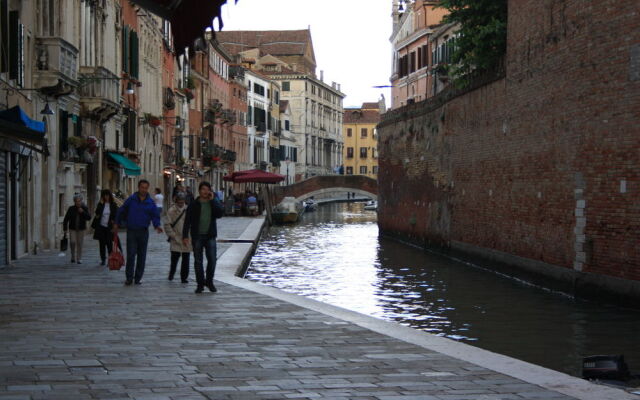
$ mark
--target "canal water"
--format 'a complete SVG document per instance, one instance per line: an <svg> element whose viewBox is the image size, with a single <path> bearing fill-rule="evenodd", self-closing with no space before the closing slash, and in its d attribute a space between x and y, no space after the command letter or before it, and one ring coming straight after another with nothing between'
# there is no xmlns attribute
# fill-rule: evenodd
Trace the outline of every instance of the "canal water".
<svg viewBox="0 0 640 400"><path fill-rule="evenodd" d="M248 279L348 309L405 325L576 376L580 376L582 356L600 354L623 354L633 372L640 373L640 312L601 305L568 297L478 268L379 237L375 212L365 211L362 203L322 205L317 211L305 214L301 222L292 226L272 227L260 244L247 273Z"/></svg>

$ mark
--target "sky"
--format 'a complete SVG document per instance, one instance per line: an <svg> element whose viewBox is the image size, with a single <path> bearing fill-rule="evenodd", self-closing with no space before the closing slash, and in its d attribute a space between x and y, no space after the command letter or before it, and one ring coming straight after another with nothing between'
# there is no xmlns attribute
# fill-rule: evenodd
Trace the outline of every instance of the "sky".
<svg viewBox="0 0 640 400"><path fill-rule="evenodd" d="M345 107L359 107L364 102L376 102L383 93L388 104L390 100L390 89L372 88L377 85L389 85L389 78L391 74L391 46L389 40L391 33L391 0L238 0L236 5L234 0L228 0L228 4L222 8L223 30L288 30L305 29L310 25L317 66L316 73L319 79L320 70L324 70L324 82L329 84L333 81L341 84L342 91L347 95L343 103Z"/></svg>

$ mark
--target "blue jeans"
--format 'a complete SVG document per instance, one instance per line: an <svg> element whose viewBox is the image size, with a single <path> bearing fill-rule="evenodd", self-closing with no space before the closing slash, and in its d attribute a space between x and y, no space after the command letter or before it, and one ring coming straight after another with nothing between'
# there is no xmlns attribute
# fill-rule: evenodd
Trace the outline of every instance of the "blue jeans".
<svg viewBox="0 0 640 400"><path fill-rule="evenodd" d="M200 235L193 239L194 265L197 284L200 287L213 284L213 278L215 271L217 256L217 249L216 238L210 237L207 235ZM207 260L206 279L203 269L203 250L206 255Z"/></svg>
<svg viewBox="0 0 640 400"><path fill-rule="evenodd" d="M147 227L143 229L127 229L127 252L126 275L126 280L131 281L140 282L144 273L148 241L149 237L149 231ZM135 276L134 273L134 265L135 267Z"/></svg>

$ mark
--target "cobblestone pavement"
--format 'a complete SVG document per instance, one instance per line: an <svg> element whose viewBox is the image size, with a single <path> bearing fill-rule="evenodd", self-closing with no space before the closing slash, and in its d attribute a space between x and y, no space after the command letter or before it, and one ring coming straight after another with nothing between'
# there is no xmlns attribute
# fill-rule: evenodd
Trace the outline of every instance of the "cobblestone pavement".
<svg viewBox="0 0 640 400"><path fill-rule="evenodd" d="M83 265L73 265L55 254L32 256L0 272L0 399L153 399L335 399L496 400L519 399L571 399L565 396L447 356L424 349L296 305L218 282L219 293L194 294L193 273L189 285L167 281L169 247L163 236L151 233L149 259L142 286L123 287L124 271L113 272L97 265L97 256L86 257ZM230 238L242 232L245 220L231 218L222 220L220 237ZM87 239L87 254L95 253L95 243Z"/></svg>

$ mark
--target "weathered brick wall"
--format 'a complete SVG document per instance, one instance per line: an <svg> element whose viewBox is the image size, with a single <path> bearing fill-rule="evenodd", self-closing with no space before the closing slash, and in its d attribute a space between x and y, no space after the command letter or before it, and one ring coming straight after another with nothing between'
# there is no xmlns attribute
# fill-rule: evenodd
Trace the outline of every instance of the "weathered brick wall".
<svg viewBox="0 0 640 400"><path fill-rule="evenodd" d="M419 103L386 114L380 126L379 223L383 233L402 237L416 243L448 246L459 243L490 249L574 270L640 281L640 68L640 3L636 0L511 0L509 4L509 37L506 78L460 96L439 107L432 102Z"/></svg>

